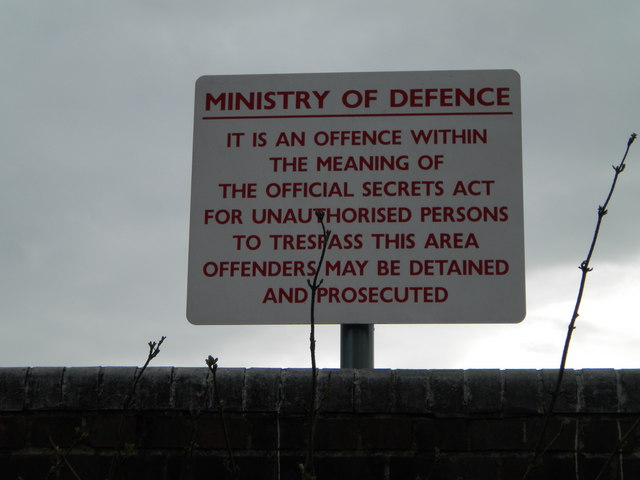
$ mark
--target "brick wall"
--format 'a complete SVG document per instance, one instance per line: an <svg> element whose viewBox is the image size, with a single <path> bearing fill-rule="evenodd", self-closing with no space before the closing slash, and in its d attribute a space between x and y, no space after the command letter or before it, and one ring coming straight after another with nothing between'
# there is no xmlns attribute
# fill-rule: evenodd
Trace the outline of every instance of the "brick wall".
<svg viewBox="0 0 640 480"><path fill-rule="evenodd" d="M319 413L315 443L317 479L340 479L518 479L522 477L542 423L544 409L558 372L551 370L326 370L319 372ZM205 368L149 367L141 378L132 408L123 412L122 405L136 373L136 367L40 368L0 368L0 479L80 478L85 479L232 479L228 471L228 454L219 413L213 402L211 373ZM310 373L308 369L255 369L219 369L217 376L233 457L239 468L239 479L300 479L298 465L304 460ZM548 451L531 479L594 479L622 435L640 415L640 370L602 370L566 371L563 389L548 435ZM603 478L640 478L640 433L633 431Z"/></svg>

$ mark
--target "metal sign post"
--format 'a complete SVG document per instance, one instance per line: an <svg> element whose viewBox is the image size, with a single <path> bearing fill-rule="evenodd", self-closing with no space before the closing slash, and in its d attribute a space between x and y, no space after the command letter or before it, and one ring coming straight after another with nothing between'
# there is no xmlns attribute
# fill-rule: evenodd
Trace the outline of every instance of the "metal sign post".
<svg viewBox="0 0 640 480"><path fill-rule="evenodd" d="M374 324L341 324L341 331L340 368L374 368Z"/></svg>

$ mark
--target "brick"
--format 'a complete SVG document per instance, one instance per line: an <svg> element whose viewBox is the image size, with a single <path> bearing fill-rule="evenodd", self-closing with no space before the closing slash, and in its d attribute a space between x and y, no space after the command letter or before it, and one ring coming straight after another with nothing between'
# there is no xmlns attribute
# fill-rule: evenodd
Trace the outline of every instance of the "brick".
<svg viewBox="0 0 640 480"><path fill-rule="evenodd" d="M619 475L615 478L640 478L640 460L635 453L630 454L626 454L622 456L622 461L621 468L623 475ZM621 466L617 465L615 471L617 474ZM610 466L609 470L613 469Z"/></svg>
<svg viewBox="0 0 640 480"><path fill-rule="evenodd" d="M270 457L246 456L234 455L233 459L238 470L236 476L231 473L231 464L226 451L205 455L182 456L173 455L167 458L167 475L159 478L186 480L214 479L219 480L236 480L275 479L277 466L275 458Z"/></svg>
<svg viewBox="0 0 640 480"><path fill-rule="evenodd" d="M35 367L30 369L27 375L25 407L33 410L58 409L62 407L62 380L64 371L64 367Z"/></svg>
<svg viewBox="0 0 640 480"><path fill-rule="evenodd" d="M399 413L426 413L429 411L428 398L428 370L397 370L392 373L395 380L394 384L395 392L395 400L396 406L395 411Z"/></svg>
<svg viewBox="0 0 640 480"><path fill-rule="evenodd" d="M406 457L404 456L392 456L389 460L389 478L393 480L401 480L405 479L410 480L424 480L432 478L431 473L435 465L436 459L435 460L436 452L420 452L415 456Z"/></svg>
<svg viewBox="0 0 640 480"><path fill-rule="evenodd" d="M326 450L346 450L353 453L359 448L360 440L360 419L349 416L343 416L337 417L321 415L317 418L314 445L315 451ZM287 450L294 450L299 449L306 452L309 435L308 427L309 418L305 415L283 417L279 420L280 436L280 448Z"/></svg>
<svg viewBox="0 0 640 480"><path fill-rule="evenodd" d="M201 449L218 449L225 450L227 446L223 424L219 414L209 413L201 416L197 419L196 442ZM251 426L248 420L241 414L233 414L229 413L224 415L224 420L226 427L228 438L232 449L246 450L250 445Z"/></svg>
<svg viewBox="0 0 640 480"><path fill-rule="evenodd" d="M625 438L623 447L623 451L635 452L640 450L640 417L636 416L630 416L618 420L620 427L620 432L621 438Z"/></svg>
<svg viewBox="0 0 640 480"><path fill-rule="evenodd" d="M135 401L132 408L143 410L162 410L170 407L171 403L171 397L172 367L155 367L153 368L148 368L143 371L139 368L138 372L139 378L135 394Z"/></svg>
<svg viewBox="0 0 640 480"><path fill-rule="evenodd" d="M243 368L218 368L216 375L217 379L218 393L220 399L223 403L224 411L228 411L239 412L243 410L244 400L245 380L246 370ZM210 403L209 408L216 409L217 407L213 402L213 390L211 390L210 397ZM211 374L208 380L210 387L214 386Z"/></svg>
<svg viewBox="0 0 640 480"><path fill-rule="evenodd" d="M501 412L502 407L503 376L501 370L465 370L464 373L466 392L465 401L468 412L473 413Z"/></svg>
<svg viewBox="0 0 640 480"><path fill-rule="evenodd" d="M497 478L501 480L522 479L524 474L527 469L532 458L532 454L523 454L519 455L512 455L500 458L499 471L499 475ZM546 480L539 476L539 470L534 468L526 478L528 480Z"/></svg>
<svg viewBox="0 0 640 480"><path fill-rule="evenodd" d="M114 459L110 456L100 456L89 453L73 453L65 455L69 464L77 474L77 477L71 473L64 462L61 466L61 479L87 479L94 478L103 479L108 477L109 472L109 468ZM43 478L57 478L55 474L51 474L49 477L40 477Z"/></svg>
<svg viewBox="0 0 640 480"><path fill-rule="evenodd" d="M467 423L465 419L438 418L436 419L419 419L414 421L415 440L417 450L423 452L432 452L436 451L451 452L466 451L468 448L468 438Z"/></svg>
<svg viewBox="0 0 640 480"><path fill-rule="evenodd" d="M530 471L526 480L553 480L580 479L585 478L590 479L594 479L603 463L600 459L595 459L595 461L587 460L581 454L579 457L579 471L576 475L576 463L575 452L569 453L553 453L547 452L540 460ZM531 458L530 456L521 456L519 457L511 457L501 460L500 479L508 480L522 478L529 465ZM601 480L617 480L621 477L615 476L616 477L605 476Z"/></svg>
<svg viewBox="0 0 640 480"><path fill-rule="evenodd" d="M578 456L578 460L577 464L578 472L573 478L596 478L605 465L610 452L605 455L585 455L581 453ZM637 475L633 475L631 471L625 471L624 475L620 475L619 460L618 456L616 456L603 473L599 480L616 480L632 478L633 479L638 478Z"/></svg>
<svg viewBox="0 0 640 480"><path fill-rule="evenodd" d="M360 440L360 427L361 423L359 419L352 416L341 416L337 417L320 416L317 421L316 425L315 446L316 450L345 450L348 452L354 452L359 448Z"/></svg>
<svg viewBox="0 0 640 480"><path fill-rule="evenodd" d="M278 466L276 455L235 456L235 462L238 469L237 477L229 477L235 480L256 480L256 478L265 479L276 479ZM203 478L213 478L208 475ZM257 477L255 474L259 472Z"/></svg>
<svg viewBox="0 0 640 480"><path fill-rule="evenodd" d="M412 423L411 419L394 417L380 418L366 418L361 421L360 429L361 431L362 445L365 450L407 450L411 448L413 443L412 428Z"/></svg>
<svg viewBox="0 0 640 480"><path fill-rule="evenodd" d="M261 414L254 414L244 415L248 423L249 429L249 439L251 449L268 450L275 451L278 447L279 438L278 427L279 416L272 413L265 413Z"/></svg>
<svg viewBox="0 0 640 480"><path fill-rule="evenodd" d="M354 479L383 480L385 477L386 463L386 459L379 456L371 456L327 457L322 457L318 456L315 460L316 470L316 477L319 479Z"/></svg>
<svg viewBox="0 0 640 480"><path fill-rule="evenodd" d="M576 419L572 417L561 417L556 415L551 417L542 444L543 448L551 452L571 452L575 451L576 443ZM544 415L539 415L541 416L525 418L526 449L533 452L539 440L544 421Z"/></svg>
<svg viewBox="0 0 640 480"><path fill-rule="evenodd" d="M469 441L470 449L474 451L518 451L524 449L526 438L524 430L524 423L522 419L517 419L494 418L490 419L469 420Z"/></svg>
<svg viewBox="0 0 640 480"><path fill-rule="evenodd" d="M31 417L30 422L30 430L29 443L31 447L52 448L52 442L59 447L64 448L76 443L85 443L81 438L81 433L84 431L89 432L85 421L81 415L62 413L39 413Z"/></svg>
<svg viewBox="0 0 640 480"><path fill-rule="evenodd" d="M145 449L177 449L184 450L188 448L191 443L196 441L196 436L201 420L195 415L191 416L182 413L156 412L150 413L146 412L141 414L137 415L137 426L138 448Z"/></svg>
<svg viewBox="0 0 640 480"><path fill-rule="evenodd" d="M37 480L49 478L55 478L55 475L48 475L55 459L49 455L21 454L12 454L0 452L0 465L2 469L2 478L10 479Z"/></svg>
<svg viewBox="0 0 640 480"><path fill-rule="evenodd" d="M305 413L309 411L311 403L312 374L310 369L287 369L283 371L282 382L282 386L283 396L281 404L281 412L287 412ZM316 395L316 408L318 407L317 402L318 397Z"/></svg>
<svg viewBox="0 0 640 480"><path fill-rule="evenodd" d="M20 411L24 406L26 397L25 390L28 368L24 367L14 367L12 368L0 368L0 411Z"/></svg>
<svg viewBox="0 0 640 480"><path fill-rule="evenodd" d="M461 471L460 478L478 480L494 480L499 477L500 463L499 458L489 455L484 454L458 459L456 461L457 465L453 465L452 473ZM442 478L457 478L455 477L439 477Z"/></svg>
<svg viewBox="0 0 640 480"><path fill-rule="evenodd" d="M245 386L246 399L245 406L246 410L251 411L275 411L278 409L280 393L281 369L253 368L246 371Z"/></svg>
<svg viewBox="0 0 640 480"><path fill-rule="evenodd" d="M504 373L505 385L504 390L504 413L542 413L545 407L543 407L540 389L540 379L538 370L506 370Z"/></svg>
<svg viewBox="0 0 640 480"><path fill-rule="evenodd" d="M26 445L27 431L29 427L27 418L13 414L11 415L0 415L0 449L18 449L22 448Z"/></svg>
<svg viewBox="0 0 640 480"><path fill-rule="evenodd" d="M86 418L89 435L85 440L85 443L95 448L103 448L110 449L114 448L118 445L134 444L138 441L137 436L137 422L138 416L131 412L109 411L100 411L102 412L89 413Z"/></svg>
<svg viewBox="0 0 640 480"><path fill-rule="evenodd" d="M179 410L187 410L197 412L208 408L209 390L210 386L207 380L209 375L209 370L205 367L193 367L191 368L174 368L173 377L171 388L172 407Z"/></svg>
<svg viewBox="0 0 640 480"><path fill-rule="evenodd" d="M594 412L610 413L614 413L618 411L618 387L616 373L614 369L584 369L581 373L579 410L582 412L596 413Z"/></svg>
<svg viewBox="0 0 640 480"><path fill-rule="evenodd" d="M621 412L630 413L640 413L640 369L632 369L628 370L621 370L617 371L620 388L620 403L619 407Z"/></svg>
<svg viewBox="0 0 640 480"><path fill-rule="evenodd" d="M123 456L121 469L115 469L116 475L111 478L123 478L139 480L156 480L164 477L167 466L166 456L162 454L147 454L138 452L135 454L127 456Z"/></svg>
<svg viewBox="0 0 640 480"><path fill-rule="evenodd" d="M100 373L100 386L98 404L100 409L114 409L118 410L123 408L124 402L128 395L134 380L134 376L137 371L137 367L103 367Z"/></svg>
<svg viewBox="0 0 640 480"><path fill-rule="evenodd" d="M620 432L617 420L595 419L591 419L579 422L578 426L580 433L580 446L579 451L587 453L607 452L613 450L620 437Z"/></svg>
<svg viewBox="0 0 640 480"><path fill-rule="evenodd" d="M62 388L62 402L64 407L68 409L72 409L95 410L98 406L98 399L100 367L75 367L73 368L67 368L64 373Z"/></svg>
<svg viewBox="0 0 640 480"><path fill-rule="evenodd" d="M329 412L342 413L354 411L355 373L355 369L324 369L319 371L319 408L324 412Z"/></svg>
<svg viewBox="0 0 640 480"><path fill-rule="evenodd" d="M384 413L391 412L393 408L392 401L392 381L391 370L380 370L358 369L355 374L356 388L356 404L355 402L356 411L363 412L380 412Z"/></svg>
<svg viewBox="0 0 640 480"><path fill-rule="evenodd" d="M300 455L290 454L285 454L280 456L280 462L279 469L280 475L274 478L274 480L279 479L304 479L301 473L302 467L305 461L305 452L300 451Z"/></svg>
<svg viewBox="0 0 640 480"><path fill-rule="evenodd" d="M194 480L202 478L221 479L231 479L231 475L225 467L226 453L216 452L207 452L206 456L187 452L184 454L177 454L175 453L167 455L167 470L165 476L160 478L184 480Z"/></svg>
<svg viewBox="0 0 640 480"><path fill-rule="evenodd" d="M294 450L298 449L302 450L306 447L308 439L308 418L304 415L290 415L279 418L277 427L279 430L279 445L282 450ZM274 430L274 434L278 435L278 432Z"/></svg>
<svg viewBox="0 0 640 480"><path fill-rule="evenodd" d="M578 411L578 404L576 371L569 369L564 372L559 395L556 402L554 413L573 413ZM558 375L558 370L541 370L542 391L544 410L546 412L551 400L552 394L556 386Z"/></svg>
<svg viewBox="0 0 640 480"><path fill-rule="evenodd" d="M432 370L430 377L431 408L434 412L451 415L463 413L465 409L464 392L464 374L462 370Z"/></svg>
<svg viewBox="0 0 640 480"><path fill-rule="evenodd" d="M542 480L561 480L579 478L576 474L576 463L574 458L566 456L558 457L560 456L550 456L548 455L542 458L542 464L539 468L539 472L540 476L535 478Z"/></svg>
<svg viewBox="0 0 640 480"><path fill-rule="evenodd" d="M494 480L498 478L500 465L497 458L485 455L479 456L468 456L448 455L444 454L436 457L436 460L428 478L446 479L485 480Z"/></svg>
<svg viewBox="0 0 640 480"><path fill-rule="evenodd" d="M595 472L583 471L581 475L577 476L575 472L575 454L552 454L547 452L537 463L530 468L529 473L526 478L528 480L556 480L579 479L586 478L590 480L594 478ZM499 480L521 479L529 467L532 456L518 456L500 459Z"/></svg>

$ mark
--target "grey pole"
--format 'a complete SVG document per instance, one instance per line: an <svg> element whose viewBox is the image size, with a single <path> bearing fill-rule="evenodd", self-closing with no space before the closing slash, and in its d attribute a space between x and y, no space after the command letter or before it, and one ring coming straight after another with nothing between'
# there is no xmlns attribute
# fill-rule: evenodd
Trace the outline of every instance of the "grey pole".
<svg viewBox="0 0 640 480"><path fill-rule="evenodd" d="M341 337L340 364L341 368L374 368L374 324L341 324Z"/></svg>

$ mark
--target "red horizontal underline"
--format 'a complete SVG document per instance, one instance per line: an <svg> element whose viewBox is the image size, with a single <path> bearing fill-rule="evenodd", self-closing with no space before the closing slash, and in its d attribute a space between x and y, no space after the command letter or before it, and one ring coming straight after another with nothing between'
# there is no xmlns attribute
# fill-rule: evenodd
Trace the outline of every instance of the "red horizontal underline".
<svg viewBox="0 0 640 480"><path fill-rule="evenodd" d="M365 117L399 117L422 116L480 116L503 115L513 115L512 111L492 111L490 112L433 112L411 113L399 113L355 114L320 114L298 115L264 115L242 116L203 116L201 120L213 120L270 119L286 119L309 118L342 118Z"/></svg>

